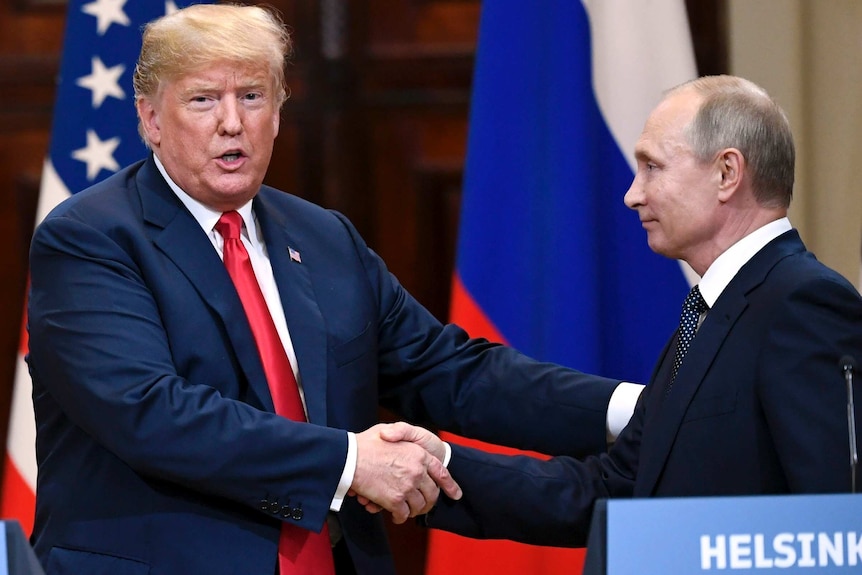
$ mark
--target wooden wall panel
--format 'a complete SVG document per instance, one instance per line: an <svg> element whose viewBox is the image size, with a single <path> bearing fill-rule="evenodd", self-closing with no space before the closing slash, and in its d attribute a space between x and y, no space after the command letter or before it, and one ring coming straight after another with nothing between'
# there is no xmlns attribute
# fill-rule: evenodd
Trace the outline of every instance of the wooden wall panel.
<svg viewBox="0 0 862 575"><path fill-rule="evenodd" d="M442 205L457 199L466 146L470 83L480 10L479 1L421 1L393 3L382 0L369 0L364 11L366 38L362 45L360 93L369 122L371 165L369 193L376 208L373 218L372 235L368 238L409 291L442 320L447 316L448 292L455 230L451 221L429 220L432 212L443 216ZM433 279L427 276L430 269L443 274Z"/></svg>
<svg viewBox="0 0 862 575"><path fill-rule="evenodd" d="M34 217L43 160L47 151L56 77L61 45L64 16L62 9L32 2L21 1L13 5L0 1L0 205L0 237L4 238L0 252L0 268L3 276L0 282L0 442L0 453L5 451L8 412L18 351L26 278L26 258Z"/></svg>

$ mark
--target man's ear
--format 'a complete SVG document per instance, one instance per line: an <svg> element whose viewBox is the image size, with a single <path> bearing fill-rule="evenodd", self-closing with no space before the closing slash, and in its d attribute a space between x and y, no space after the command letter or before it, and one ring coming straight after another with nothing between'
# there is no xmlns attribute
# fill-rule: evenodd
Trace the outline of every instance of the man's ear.
<svg viewBox="0 0 862 575"><path fill-rule="evenodd" d="M742 182L743 171L745 166L745 159L739 150L734 148L727 148L720 153L716 160L718 173L720 177L719 188L719 200L723 202L728 201L740 186Z"/></svg>
<svg viewBox="0 0 862 575"><path fill-rule="evenodd" d="M144 97L137 99L136 106L140 123L147 141L151 147L158 147L161 138L159 116L152 102L149 98Z"/></svg>

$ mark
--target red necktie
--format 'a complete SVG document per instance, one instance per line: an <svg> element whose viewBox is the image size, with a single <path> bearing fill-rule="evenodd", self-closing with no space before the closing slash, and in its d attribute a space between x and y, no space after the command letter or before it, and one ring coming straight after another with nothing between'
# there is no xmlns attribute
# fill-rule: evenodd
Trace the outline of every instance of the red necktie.
<svg viewBox="0 0 862 575"><path fill-rule="evenodd" d="M225 266L235 285L250 324L261 358L275 408L277 414L296 421L307 421L294 374L253 270L249 256L240 238L242 218L235 210L223 214L214 228L224 237L223 257ZM318 534L283 521L279 545L279 571L281 575L334 575L335 571L327 526L325 522L322 532Z"/></svg>

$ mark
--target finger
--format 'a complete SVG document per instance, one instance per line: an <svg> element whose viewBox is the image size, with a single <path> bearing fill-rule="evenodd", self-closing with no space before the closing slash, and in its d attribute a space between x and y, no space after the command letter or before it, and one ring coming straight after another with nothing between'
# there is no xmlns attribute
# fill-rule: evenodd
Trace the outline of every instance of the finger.
<svg viewBox="0 0 862 575"><path fill-rule="evenodd" d="M421 510L414 510L415 514L427 513L436 503L440 494L440 490L435 480L426 469L417 486L418 491L421 493L425 503ZM426 463L428 467L436 460L429 456Z"/></svg>
<svg viewBox="0 0 862 575"><path fill-rule="evenodd" d="M410 510L410 517L414 517L425 513L433 507L433 503L429 505L428 501L425 496L422 490L416 489L406 493L406 501ZM434 499L436 502L436 497Z"/></svg>
<svg viewBox="0 0 862 575"><path fill-rule="evenodd" d="M430 487L423 486L419 491L421 494L424 501L424 504L422 508L413 510L413 516L421 515L429 512L436 504L439 498L440 490L432 481Z"/></svg>
<svg viewBox="0 0 862 575"><path fill-rule="evenodd" d="M405 502L400 502L402 503L393 504L392 508L388 510L392 513L393 522L397 524L401 524L405 522L410 516L410 510L408 504Z"/></svg>
<svg viewBox="0 0 862 575"><path fill-rule="evenodd" d="M364 504L366 511L372 514L376 514L382 511L383 509L382 507L372 502L367 502L369 503Z"/></svg>
<svg viewBox="0 0 862 575"><path fill-rule="evenodd" d="M428 466L428 473L431 478L436 484L450 499L457 500L461 498L463 494L460 487L451 475L446 467L435 458Z"/></svg>
<svg viewBox="0 0 862 575"><path fill-rule="evenodd" d="M413 437L415 434L414 428L405 422L398 422L380 427L380 437L389 442L410 441L414 441Z"/></svg>
<svg viewBox="0 0 862 575"><path fill-rule="evenodd" d="M346 496L356 497L357 501L363 506L367 506L371 500L367 497L359 494L353 489L349 489Z"/></svg>

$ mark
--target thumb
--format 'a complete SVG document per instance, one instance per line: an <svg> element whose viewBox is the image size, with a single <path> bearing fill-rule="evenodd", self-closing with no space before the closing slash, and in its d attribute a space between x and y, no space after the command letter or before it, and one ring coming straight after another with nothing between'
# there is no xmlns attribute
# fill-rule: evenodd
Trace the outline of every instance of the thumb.
<svg viewBox="0 0 862 575"><path fill-rule="evenodd" d="M448 470L438 460L434 459L428 467L428 473L438 486L450 499L457 500L462 497L462 491L460 487L452 477Z"/></svg>
<svg viewBox="0 0 862 575"><path fill-rule="evenodd" d="M402 441L415 442L420 439L420 435L415 427L403 422L398 422L384 426L380 431L380 438L389 442L398 442Z"/></svg>

